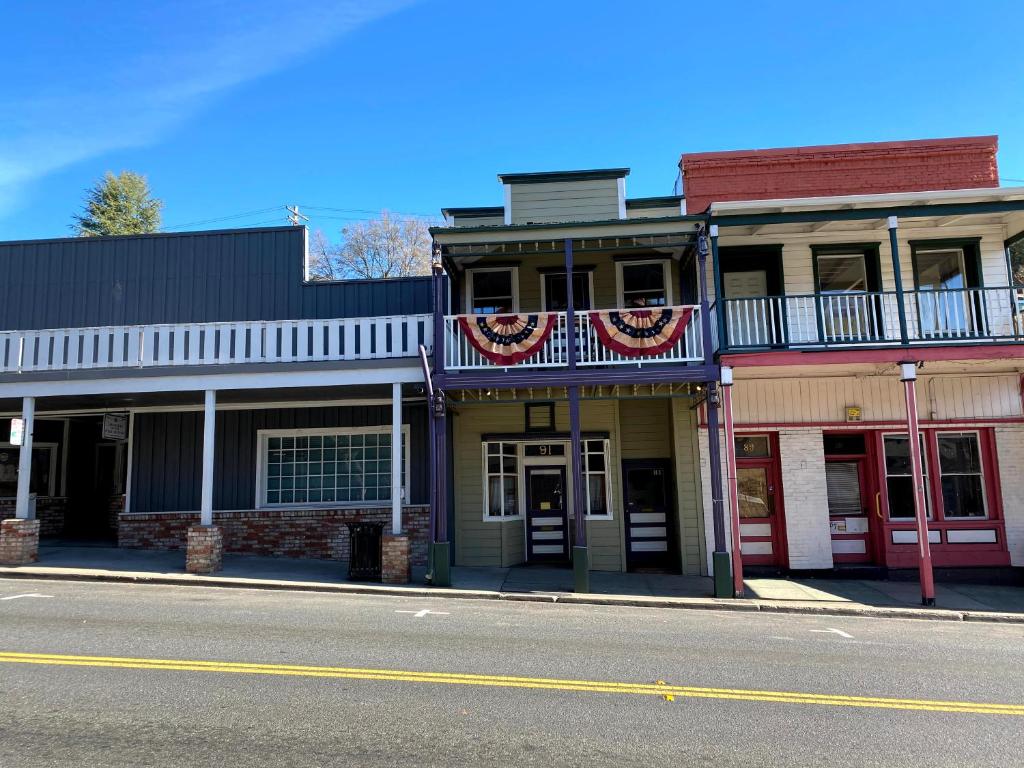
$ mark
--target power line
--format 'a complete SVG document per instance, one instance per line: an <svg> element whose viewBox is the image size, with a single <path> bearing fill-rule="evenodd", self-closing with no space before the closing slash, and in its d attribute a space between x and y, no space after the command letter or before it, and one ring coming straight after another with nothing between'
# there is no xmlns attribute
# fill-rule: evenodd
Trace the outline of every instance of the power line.
<svg viewBox="0 0 1024 768"><path fill-rule="evenodd" d="M282 209L285 207L278 205L272 207L231 215L215 218L190 222L164 227L165 230L179 229L192 226L197 226L248 217Z"/></svg>
<svg viewBox="0 0 1024 768"><path fill-rule="evenodd" d="M369 214L375 217L381 214L382 210L361 209L351 208L342 208L301 204L302 207L308 209L330 211L344 213L358 213ZM436 216L433 214L415 213L388 210L387 212L402 216L432 218Z"/></svg>

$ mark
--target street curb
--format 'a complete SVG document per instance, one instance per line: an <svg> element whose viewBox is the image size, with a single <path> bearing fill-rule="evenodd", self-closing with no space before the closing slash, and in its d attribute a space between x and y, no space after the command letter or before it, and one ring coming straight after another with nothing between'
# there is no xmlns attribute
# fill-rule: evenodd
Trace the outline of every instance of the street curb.
<svg viewBox="0 0 1024 768"><path fill-rule="evenodd" d="M553 604L651 608L821 616L1024 624L1024 613L961 611L938 609L772 602L762 600L679 597L675 598L620 595L506 592L467 589L276 581L235 577L213 577L194 575L171 575L134 572L118 572L0 567L0 578L175 586L229 588L268 591L292 591L333 594L523 602Z"/></svg>

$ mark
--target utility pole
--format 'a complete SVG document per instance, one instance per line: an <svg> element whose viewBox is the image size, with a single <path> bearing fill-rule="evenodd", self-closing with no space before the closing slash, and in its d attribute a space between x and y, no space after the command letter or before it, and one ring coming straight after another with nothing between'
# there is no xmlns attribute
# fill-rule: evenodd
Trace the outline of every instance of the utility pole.
<svg viewBox="0 0 1024 768"><path fill-rule="evenodd" d="M304 222L309 222L309 217L303 215L299 212L299 208L298 204L293 206L285 206L289 214L288 219L293 226L299 226Z"/></svg>

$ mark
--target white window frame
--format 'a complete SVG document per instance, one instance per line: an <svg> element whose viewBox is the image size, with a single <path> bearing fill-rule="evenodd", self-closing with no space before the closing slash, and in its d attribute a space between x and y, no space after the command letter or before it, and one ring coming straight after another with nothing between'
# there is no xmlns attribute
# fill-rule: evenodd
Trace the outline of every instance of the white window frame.
<svg viewBox="0 0 1024 768"><path fill-rule="evenodd" d="M509 272L511 281L513 305L512 311L518 313L520 304L519 287L519 268L515 266L507 266L505 267L478 267L465 270L465 288L464 293L466 314L472 314L473 298L473 274L487 272Z"/></svg>
<svg viewBox="0 0 1024 768"><path fill-rule="evenodd" d="M484 522L498 522L525 519L525 501L524 497L525 481L525 471L523 459L523 443L515 440L486 440L481 442L482 472L482 514ZM494 444L511 444L516 446L516 471L514 476L516 484L517 509L514 515L490 515L489 504L490 500L489 487L489 477L493 474L488 471L488 446ZM504 479L506 476L502 467L502 472L498 475ZM499 458L503 458L500 451Z"/></svg>
<svg viewBox="0 0 1024 768"><path fill-rule="evenodd" d="M941 483L943 475L938 443L940 436L953 436L974 435L978 452L984 516L948 516L945 511L943 498L942 521L978 521L991 519L989 500L987 495L985 458L984 454L982 436L978 430L948 430L940 431L936 430L934 434L935 442L935 453L938 464L937 468L939 488L941 493ZM952 476L964 475L962 473L948 473Z"/></svg>
<svg viewBox="0 0 1024 768"><path fill-rule="evenodd" d="M614 520L613 494L611 473L610 442L609 438L581 438L581 445L590 442L599 440L603 443L604 471L589 471L585 466L581 467L583 471L583 485L586 498L586 520ZM590 512L591 506L590 499L589 476L603 474L605 478L606 506L606 514L594 514Z"/></svg>
<svg viewBox="0 0 1024 768"><path fill-rule="evenodd" d="M645 259L615 262L616 268L616 296L619 309L626 309L624 295L623 268L627 266L637 266L653 264L661 264L663 271L663 279L666 297L666 307L674 306L674 297L671 278L672 274L671 265L672 261L669 257L664 259Z"/></svg>
<svg viewBox="0 0 1024 768"><path fill-rule="evenodd" d="M389 507L392 499L335 502L270 503L266 501L267 462L268 438L275 437L332 436L340 435L375 434L391 435L391 425L366 427L338 427L287 429L262 429L257 431L257 459L255 509L260 510L287 509L317 509ZM411 442L409 425L403 424L401 428L405 474L405 478L401 492L403 504L408 504L410 496L409 489L411 478L410 447Z"/></svg>
<svg viewBox="0 0 1024 768"><path fill-rule="evenodd" d="M565 270L552 272L546 272L540 275L540 294L541 302L540 306L542 310L546 311L546 278L551 275L566 274ZM587 270L588 282L588 289L590 296L591 309L596 309L596 303L594 297L594 293L593 270ZM574 271L574 275L579 273Z"/></svg>
<svg viewBox="0 0 1024 768"><path fill-rule="evenodd" d="M561 466L566 468L568 486L567 491L567 517L572 520L572 480L570 459L571 453L571 442L566 440L520 439L481 441L482 516L484 522L524 520L526 503L526 470L528 466ZM496 516L489 515L488 471L487 466L487 445L502 443L516 445L516 456L518 467L516 474L518 509L516 515ZM609 438L589 438L591 440L602 440L606 468L602 471L605 476L607 514L594 514L589 513L590 506L588 476L599 472L583 472L583 486L587 511L585 519L603 521L614 520L614 497L612 477L611 447ZM538 457L525 457L525 449L526 445L549 445L552 444L563 444L566 450L562 456ZM587 442L588 438L581 438L581 443Z"/></svg>
<svg viewBox="0 0 1024 768"><path fill-rule="evenodd" d="M56 498L58 444L50 442L33 442L32 451L47 449L50 455L50 465L49 480L47 492L44 496L36 496L42 498ZM23 446L17 446L7 442L0 442L0 450L8 450L13 449L22 450Z"/></svg>
<svg viewBox="0 0 1024 768"><path fill-rule="evenodd" d="M886 507L884 521L893 524L913 524L916 519L916 510L910 517L892 518L887 482L889 477L914 477L911 475L889 475L886 464L885 445L886 437L909 437L909 432L895 431L881 432L881 447L882 467L884 472L883 481L886 486ZM936 522L936 518L931 490L931 476L928 471L928 436L926 432L919 430L921 449L922 473L925 481L926 519L930 522Z"/></svg>

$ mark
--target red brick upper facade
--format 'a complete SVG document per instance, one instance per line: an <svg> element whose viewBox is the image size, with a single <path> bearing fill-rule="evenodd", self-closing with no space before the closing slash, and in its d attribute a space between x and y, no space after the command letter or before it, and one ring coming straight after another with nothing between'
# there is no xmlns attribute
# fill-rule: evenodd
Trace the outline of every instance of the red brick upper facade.
<svg viewBox="0 0 1024 768"><path fill-rule="evenodd" d="M713 202L796 198L998 187L997 153L998 139L995 135L978 137L833 145L760 150L748 150L683 154L679 164L683 173L687 212L702 213Z"/></svg>

